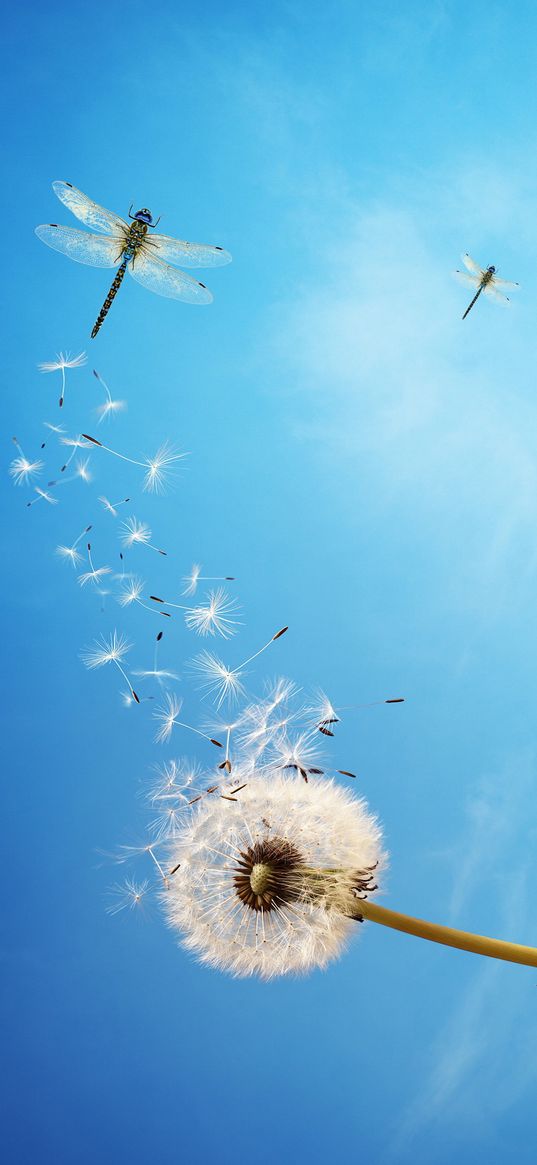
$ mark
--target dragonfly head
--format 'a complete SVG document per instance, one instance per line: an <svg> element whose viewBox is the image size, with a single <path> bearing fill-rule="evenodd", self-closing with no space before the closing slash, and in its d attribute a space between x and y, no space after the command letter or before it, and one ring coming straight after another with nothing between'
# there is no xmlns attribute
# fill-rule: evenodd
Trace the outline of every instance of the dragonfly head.
<svg viewBox="0 0 537 1165"><path fill-rule="evenodd" d="M489 266L488 271L490 274L494 275L496 271L496 269L494 265L490 265L492 266Z"/></svg>
<svg viewBox="0 0 537 1165"><path fill-rule="evenodd" d="M153 217L149 209L145 208L142 208L135 214L134 219L142 222L150 226L154 225L153 224Z"/></svg>

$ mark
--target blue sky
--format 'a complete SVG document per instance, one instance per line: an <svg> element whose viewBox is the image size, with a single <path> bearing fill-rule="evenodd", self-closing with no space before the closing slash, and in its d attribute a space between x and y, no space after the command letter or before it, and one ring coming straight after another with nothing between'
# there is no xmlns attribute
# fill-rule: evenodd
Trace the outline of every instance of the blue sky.
<svg viewBox="0 0 537 1165"><path fill-rule="evenodd" d="M396 909L531 944L536 934L535 588L537 581L537 410L534 378L536 131L530 81L537 63L534 5L438 3L215 5L109 3L103 8L51 2L46 8L29 2L6 16L6 225L5 466L15 433L30 456L45 438L44 420L56 422L59 378L39 375L36 365L61 349L89 351L88 367L71 372L62 422L73 432L86 428L100 399L93 366L130 407L105 433L133 457L152 452L166 436L188 453L174 492L161 499L140 494L137 473L93 455L93 487L72 484L56 507L25 507L26 495L4 479L5 878L1 965L5 988L5 1142L12 1162L139 1162L155 1159L322 1163L358 1158L381 1164L533 1161L537 975L366 926L340 963L303 981L235 982L193 964L175 945L155 909L148 921L106 915L106 893L118 870L101 856L144 828L139 791L158 754L146 719L121 708L115 676L85 672L78 653L96 635L121 625L136 643L136 664L151 653L155 627L107 598L103 612L53 556L57 542L71 541L94 516L88 498L129 494L169 555L157 578L173 586L197 559L212 573L236 574L246 624L227 655L237 661L286 622L291 630L251 680L281 671L305 687L322 685L338 705L404 694L405 706L361 711L341 725L338 750L385 827L391 865L382 901ZM32 231L39 222L74 224L49 187L63 177L121 215L133 201L161 214L166 233L228 247L234 264L206 275L216 301L203 311L152 296L129 279L96 341L88 335L108 286L108 273L76 265L40 245ZM523 285L510 311L482 301L462 324L467 294L450 276L463 250ZM191 645L178 633L169 647L179 671ZM57 469L58 451L49 439L46 464Z"/></svg>

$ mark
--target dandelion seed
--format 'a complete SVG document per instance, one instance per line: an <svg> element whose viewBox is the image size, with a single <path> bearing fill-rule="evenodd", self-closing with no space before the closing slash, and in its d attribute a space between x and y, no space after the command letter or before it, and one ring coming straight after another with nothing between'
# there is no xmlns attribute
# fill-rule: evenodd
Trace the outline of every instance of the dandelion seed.
<svg viewBox="0 0 537 1165"><path fill-rule="evenodd" d="M93 374L105 390L106 396L105 403L99 406L96 410L100 423L108 417L117 412L122 411L128 406L125 400L114 400L106 383L99 373L94 369Z"/></svg>
<svg viewBox="0 0 537 1165"><path fill-rule="evenodd" d="M33 477L38 476L42 471L44 467L44 463L38 460L30 461L25 455L16 437L13 437L12 440L16 447L19 455L10 463L9 469L9 473L13 479L15 485L27 484L31 482Z"/></svg>
<svg viewBox="0 0 537 1165"><path fill-rule="evenodd" d="M78 581L80 585L84 587L90 582L96 585L106 575L111 573L111 568L107 566L95 568L92 557L91 550L91 543L87 543L87 551L90 570L78 576Z"/></svg>
<svg viewBox="0 0 537 1165"><path fill-rule="evenodd" d="M80 435L72 438L68 437L61 437L60 440L61 444L71 448L71 453L59 470L63 474L68 469L78 449L91 447L88 441Z"/></svg>
<svg viewBox="0 0 537 1165"><path fill-rule="evenodd" d="M187 455L174 452L172 446L165 442L159 449L153 458L147 458L141 461L128 457L106 446L101 442L88 434L84 434L85 439L107 452L125 461L144 469L143 489L148 492L162 493L175 471L175 463L183 459Z"/></svg>
<svg viewBox="0 0 537 1165"><path fill-rule="evenodd" d="M44 421L43 423L45 427L46 427L51 431L59 435L64 434L66 430L63 425L58 425Z"/></svg>
<svg viewBox="0 0 537 1165"><path fill-rule="evenodd" d="M147 610L166 617L171 618L168 612L159 611L154 607L147 604L143 601L144 585L142 581L138 577L133 575L127 580L123 581L123 587L118 597L119 604L123 607L130 606L133 602Z"/></svg>
<svg viewBox="0 0 537 1165"><path fill-rule="evenodd" d="M273 771L267 777L253 776L232 808L225 797L199 806L193 818L184 820L169 848L168 860L170 868L180 864L180 875L170 883L162 902L167 921L186 947L195 952L202 961L238 976L257 974L266 979L284 974L305 972L328 963L340 954L353 930L353 922L343 911L356 909L356 894L370 894L374 889L373 869L377 875L384 863L380 827L363 802L328 781L312 781L307 785Z"/></svg>
<svg viewBox="0 0 537 1165"><path fill-rule="evenodd" d="M161 555L166 556L166 552L152 545L150 541L151 537L151 531L147 524L138 521L135 517L131 517L121 524L125 533L121 535L121 540L124 547L129 549L134 545L142 545L153 550Z"/></svg>
<svg viewBox="0 0 537 1165"><path fill-rule="evenodd" d="M94 648L86 649L80 655L87 669L94 670L113 662L127 684L132 696L136 703L141 703L126 674L121 665L122 660L131 647L125 636L114 631L108 638L101 635L94 643Z"/></svg>
<svg viewBox="0 0 537 1165"><path fill-rule="evenodd" d="M217 708L220 708L225 699L237 699L239 695L244 695L245 689L241 679L245 667L265 651L273 642L281 637L289 628L283 627L268 642L234 669L230 669L219 659L211 653L204 651L192 661L191 667L201 678L201 688L205 687L208 694L214 694Z"/></svg>
<svg viewBox="0 0 537 1165"><path fill-rule="evenodd" d="M155 678L162 687L164 680L178 680L179 676L172 671L159 668L158 661L159 649L163 634L162 631L157 634L154 651L153 666L151 669L140 670L135 670L134 674L143 678Z"/></svg>
<svg viewBox="0 0 537 1165"><path fill-rule="evenodd" d="M100 501L106 511L110 513L113 517L117 517L117 510L119 506L124 504L130 501L129 497L124 498L119 501L112 503L104 496L99 496L98 500Z"/></svg>
<svg viewBox="0 0 537 1165"><path fill-rule="evenodd" d="M46 491L38 487L34 487L34 491L38 496L31 501L26 503L28 508L34 505L39 501L42 500L51 505L55 505L58 503L58 499L54 497Z"/></svg>
<svg viewBox="0 0 537 1165"><path fill-rule="evenodd" d="M88 524L75 540L71 546L59 545L56 548L56 554L65 561L70 561L75 569L83 560L82 556L77 548L83 537L93 528Z"/></svg>
<svg viewBox="0 0 537 1165"><path fill-rule="evenodd" d="M64 402L65 396L66 383L65 370L83 366L87 360L86 354L83 352L75 357L71 357L70 353L65 353L61 352L56 356L56 360L51 362L43 362L38 365L39 372L48 373L57 371L61 371L62 377L62 383L61 392L59 400L59 406L62 407Z"/></svg>
<svg viewBox="0 0 537 1165"><path fill-rule="evenodd" d="M173 693L166 692L164 699L164 704L156 709L153 715L160 722L160 726L155 736L155 742L164 743L170 738L174 727L181 727L220 747L220 743L200 730L178 719L183 705L183 700L179 698Z"/></svg>
<svg viewBox="0 0 537 1165"><path fill-rule="evenodd" d="M114 916L124 910L133 910L143 908L143 902L149 889L149 882L145 880L139 883L136 882L132 879L126 879L124 883L114 885L108 893L114 898L111 903L107 908L107 913Z"/></svg>
<svg viewBox="0 0 537 1165"><path fill-rule="evenodd" d="M196 606L185 617L185 621L188 627L203 636L219 634L225 639L236 633L238 621L231 616L240 609L238 603L234 600L230 600L223 589L219 588L218 590L210 592L208 600L205 605Z"/></svg>
<svg viewBox="0 0 537 1165"><path fill-rule="evenodd" d="M235 581L234 576L201 576L201 566L198 564L194 564L191 571L190 575L183 577L182 581L187 584L182 593L183 597L191 596L195 594L197 587L199 581Z"/></svg>

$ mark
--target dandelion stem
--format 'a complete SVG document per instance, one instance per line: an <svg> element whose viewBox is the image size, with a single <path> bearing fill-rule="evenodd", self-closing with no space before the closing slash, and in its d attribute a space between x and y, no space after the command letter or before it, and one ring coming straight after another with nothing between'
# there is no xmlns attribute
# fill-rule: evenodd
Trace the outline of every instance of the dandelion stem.
<svg viewBox="0 0 537 1165"><path fill-rule="evenodd" d="M386 908L368 900L356 899L354 907L349 908L349 916L358 920L365 919L424 939L470 952L519 964L537 967L537 948L483 936L415 918Z"/></svg>

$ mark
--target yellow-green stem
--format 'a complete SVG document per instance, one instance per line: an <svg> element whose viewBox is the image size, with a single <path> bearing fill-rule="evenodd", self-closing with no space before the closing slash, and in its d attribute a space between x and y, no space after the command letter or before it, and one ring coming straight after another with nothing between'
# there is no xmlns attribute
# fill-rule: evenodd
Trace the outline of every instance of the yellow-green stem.
<svg viewBox="0 0 537 1165"><path fill-rule="evenodd" d="M520 964L537 967L537 948L527 946L479 935L415 918L389 909L368 900L357 900L354 907L349 912L349 916L359 919L363 918L424 939L471 952Z"/></svg>

